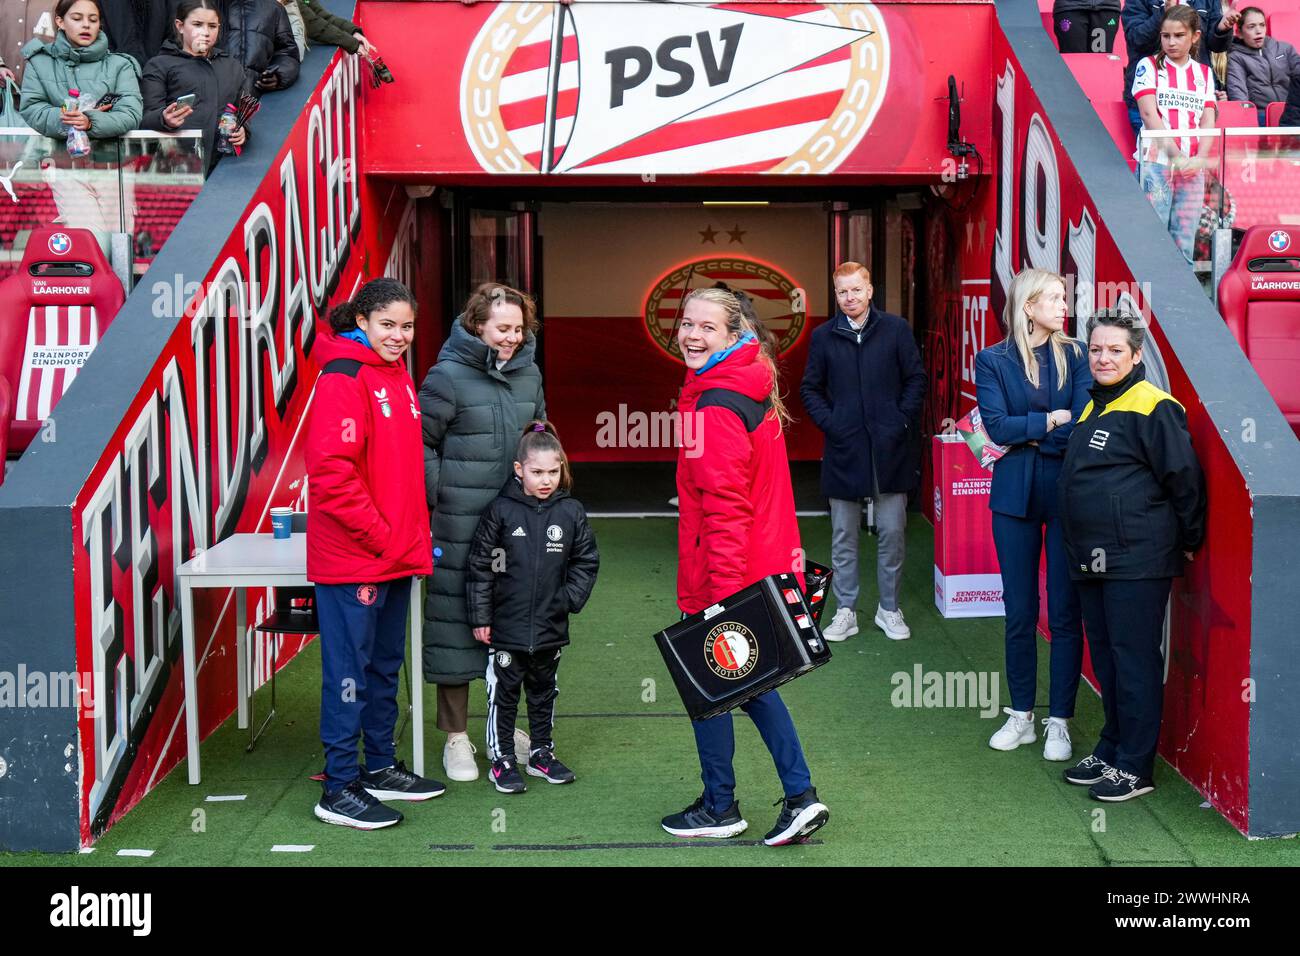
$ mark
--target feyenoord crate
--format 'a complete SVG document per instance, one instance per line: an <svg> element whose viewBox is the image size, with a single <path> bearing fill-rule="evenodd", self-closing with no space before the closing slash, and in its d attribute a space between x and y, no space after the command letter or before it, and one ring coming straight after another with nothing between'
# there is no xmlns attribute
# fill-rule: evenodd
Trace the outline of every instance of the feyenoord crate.
<svg viewBox="0 0 1300 956"><path fill-rule="evenodd" d="M694 721L718 716L829 661L831 652L818 626L831 571L811 563L805 573L810 593L805 597L794 574L771 575L737 592L730 597L659 632L654 636L688 713Z"/></svg>

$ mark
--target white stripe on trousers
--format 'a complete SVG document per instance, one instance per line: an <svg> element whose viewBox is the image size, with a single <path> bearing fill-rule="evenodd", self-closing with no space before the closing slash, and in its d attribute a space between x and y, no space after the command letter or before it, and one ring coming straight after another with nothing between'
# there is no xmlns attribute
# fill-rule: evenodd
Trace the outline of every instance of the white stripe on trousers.
<svg viewBox="0 0 1300 956"><path fill-rule="evenodd" d="M495 652L489 651L489 657L485 677L487 692L487 717L486 740L489 758L494 761L500 756L496 745L497 731L496 719L497 713L496 691L498 682L495 673Z"/></svg>

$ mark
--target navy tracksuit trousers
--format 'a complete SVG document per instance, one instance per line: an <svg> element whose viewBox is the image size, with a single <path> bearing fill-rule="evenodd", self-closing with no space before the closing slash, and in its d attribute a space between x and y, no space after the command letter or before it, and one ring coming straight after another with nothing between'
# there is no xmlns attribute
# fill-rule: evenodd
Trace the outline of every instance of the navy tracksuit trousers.
<svg viewBox="0 0 1300 956"><path fill-rule="evenodd" d="M786 796L791 797L804 793L811 785L810 775L793 721L779 694L774 689L740 706L752 719L773 759ZM734 803L735 777L733 763L735 745L732 713L728 712L713 718L693 722L705 791L705 804L714 813L722 813Z"/></svg>
<svg viewBox="0 0 1300 956"><path fill-rule="evenodd" d="M1159 737L1162 713L1164 662L1162 654L1163 627L1172 578L1086 581L1078 584L1093 667L1099 684L1105 720L1094 755L1109 764L1140 777L1151 778Z"/></svg>
<svg viewBox="0 0 1300 956"><path fill-rule="evenodd" d="M410 577L374 584L315 585L322 665L320 732L325 754L326 792L333 793L359 777L357 747L359 738L363 738L367 769L375 771L395 764L394 732L398 713L397 698L399 670L405 658L406 621L410 604Z"/></svg>
<svg viewBox="0 0 1300 956"><path fill-rule="evenodd" d="M1058 510L1057 484L1063 460L1035 453L1030 495L1024 519L995 512L992 516L992 530L1003 583L1005 617L1006 671L1012 708L1025 713L1035 706L1037 667L1037 626L1039 615L1039 561L1046 542L1049 629L1051 634L1049 716L1069 718L1073 716L1081 669L1083 646L1080 605L1077 591L1071 579Z"/></svg>

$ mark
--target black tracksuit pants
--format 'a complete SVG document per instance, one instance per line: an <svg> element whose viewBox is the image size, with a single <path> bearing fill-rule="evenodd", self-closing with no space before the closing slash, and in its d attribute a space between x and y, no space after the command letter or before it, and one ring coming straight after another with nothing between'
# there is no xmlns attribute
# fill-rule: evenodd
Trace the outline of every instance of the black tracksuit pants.
<svg viewBox="0 0 1300 956"><path fill-rule="evenodd" d="M531 653L512 650L492 650L486 674L488 704L487 727L487 743L490 759L514 755L514 735L517 711L522 689L527 700L532 753L553 747L554 702L558 694L556 675L562 648L550 648Z"/></svg>
<svg viewBox="0 0 1300 956"><path fill-rule="evenodd" d="M1136 580L1077 581L1077 585L1092 663L1099 684L1105 720L1094 755L1112 766L1144 778L1152 777L1162 718L1164 662L1162 652L1163 626L1172 578Z"/></svg>

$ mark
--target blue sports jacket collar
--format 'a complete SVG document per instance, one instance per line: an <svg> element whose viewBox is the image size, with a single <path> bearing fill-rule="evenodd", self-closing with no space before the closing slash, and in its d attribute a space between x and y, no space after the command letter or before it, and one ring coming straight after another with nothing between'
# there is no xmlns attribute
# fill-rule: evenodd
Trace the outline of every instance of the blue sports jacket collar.
<svg viewBox="0 0 1300 956"><path fill-rule="evenodd" d="M712 354L701 368L695 371L697 377L723 361L735 351L748 343L756 340L756 335L751 331L745 330L736 343L727 348Z"/></svg>

